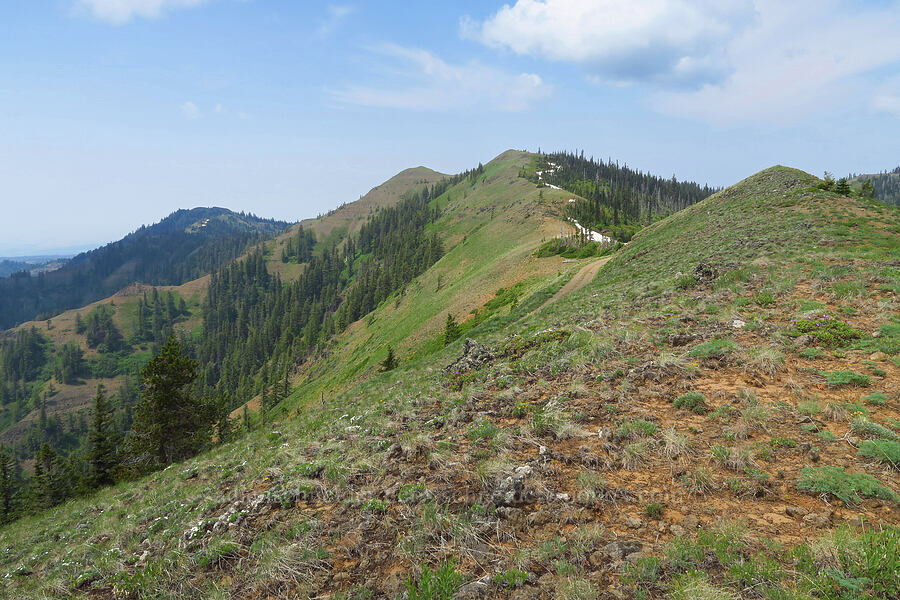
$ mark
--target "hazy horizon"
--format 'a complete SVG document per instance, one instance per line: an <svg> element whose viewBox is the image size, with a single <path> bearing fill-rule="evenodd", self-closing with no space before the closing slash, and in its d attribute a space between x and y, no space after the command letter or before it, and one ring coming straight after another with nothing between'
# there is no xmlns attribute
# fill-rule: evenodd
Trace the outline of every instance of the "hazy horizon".
<svg viewBox="0 0 900 600"><path fill-rule="evenodd" d="M310 217L357 198L404 168L423 165L448 174L466 170L508 149L578 150L663 176L724 187L773 164L791 165L817 175L880 172L900 164L896 143L900 122L900 1L728 1L654 0L637 6L616 0L531 0L402 5L387 1L333 3L227 0L63 0L52 3L21 3L1 9L6 35L0 41L0 83L5 91L0 101L0 255L31 254L102 245L181 208L215 205L289 221Z"/></svg>

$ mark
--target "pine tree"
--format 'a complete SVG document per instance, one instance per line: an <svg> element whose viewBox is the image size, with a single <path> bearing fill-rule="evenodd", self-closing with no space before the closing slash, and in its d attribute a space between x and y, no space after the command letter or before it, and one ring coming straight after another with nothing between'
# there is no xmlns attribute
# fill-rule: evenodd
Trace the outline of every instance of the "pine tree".
<svg viewBox="0 0 900 600"><path fill-rule="evenodd" d="M153 358L142 371L142 391L141 398L135 409L134 424L129 438L130 462L139 471L160 467L190 457L201 449L209 438L214 418L214 411L209 404L193 396L189 388L196 378L197 362L183 354L181 344L171 335L158 355Z"/></svg>
<svg viewBox="0 0 900 600"><path fill-rule="evenodd" d="M458 324L452 315L448 313L445 325L443 344L445 346L449 345L461 335L460 329Z"/></svg>
<svg viewBox="0 0 900 600"><path fill-rule="evenodd" d="M394 369L398 366L398 362L393 349L391 345L389 345L387 355L385 359L381 363L381 367L382 371L390 371Z"/></svg>
<svg viewBox="0 0 900 600"><path fill-rule="evenodd" d="M851 191L847 178L840 178L835 185L834 190L836 193L842 196L849 196Z"/></svg>
<svg viewBox="0 0 900 600"><path fill-rule="evenodd" d="M43 510L58 505L69 497L71 488L71 477L58 453L49 444L44 442L35 456L34 471L32 479L32 508L36 510Z"/></svg>
<svg viewBox="0 0 900 600"><path fill-rule="evenodd" d="M4 446L0 445L0 525L12 520L13 512L14 480L15 468L15 463Z"/></svg>
<svg viewBox="0 0 900 600"><path fill-rule="evenodd" d="M116 433L113 422L113 410L111 404L105 396L102 386L98 385L97 393L94 399L94 405L91 426L88 440L89 444L88 457L91 483L96 486L108 485L113 483L113 474L118 464L116 453L117 442Z"/></svg>

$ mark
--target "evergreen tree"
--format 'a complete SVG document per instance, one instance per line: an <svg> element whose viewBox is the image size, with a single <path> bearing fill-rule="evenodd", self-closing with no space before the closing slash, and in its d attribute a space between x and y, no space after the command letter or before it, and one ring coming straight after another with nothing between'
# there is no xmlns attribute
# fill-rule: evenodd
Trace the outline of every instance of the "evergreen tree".
<svg viewBox="0 0 900 600"><path fill-rule="evenodd" d="M200 450L209 438L214 412L207 403L193 396L189 388L196 378L197 362L182 353L181 344L171 335L158 355L153 358L142 371L142 391L140 400L135 409L133 428L129 436L130 463L138 471L160 467L188 458Z"/></svg>
<svg viewBox="0 0 900 600"><path fill-rule="evenodd" d="M71 477L59 455L46 441L35 456L34 471L32 479L32 508L36 510L43 510L58 505L69 497L71 489Z"/></svg>
<svg viewBox="0 0 900 600"><path fill-rule="evenodd" d="M98 486L113 484L113 474L118 464L116 453L117 437L113 421L113 408L104 393L102 386L98 385L97 393L94 399L94 405L90 432L88 439L89 444L88 457L90 472L89 476L92 484Z"/></svg>
<svg viewBox="0 0 900 600"><path fill-rule="evenodd" d="M0 525L12 520L13 512L13 498L15 491L14 485L15 483L15 464L13 459L4 446L0 445Z"/></svg>
<svg viewBox="0 0 900 600"><path fill-rule="evenodd" d="M382 371L390 371L394 369L398 366L398 362L393 349L391 345L389 345L387 355L385 359L381 363L381 367Z"/></svg>
<svg viewBox="0 0 900 600"><path fill-rule="evenodd" d="M875 188L872 179L867 179L862 182L860 189L860 196L867 198L874 198L875 194Z"/></svg>
<svg viewBox="0 0 900 600"><path fill-rule="evenodd" d="M452 315L448 313L443 336L443 345L447 346L455 340L461 335L460 329L458 324Z"/></svg>
<svg viewBox="0 0 900 600"><path fill-rule="evenodd" d="M842 196L848 196L851 191L847 178L840 178L835 185L834 191Z"/></svg>

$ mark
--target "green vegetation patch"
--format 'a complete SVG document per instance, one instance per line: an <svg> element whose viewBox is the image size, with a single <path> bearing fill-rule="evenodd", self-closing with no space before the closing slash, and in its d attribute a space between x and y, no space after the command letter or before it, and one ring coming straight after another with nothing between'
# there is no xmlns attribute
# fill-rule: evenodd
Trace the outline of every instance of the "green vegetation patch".
<svg viewBox="0 0 900 600"><path fill-rule="evenodd" d="M839 370L839 371L824 372L828 385L835 387L847 386L866 387L870 385L871 381L870 377L866 375L857 373L849 370Z"/></svg>
<svg viewBox="0 0 900 600"><path fill-rule="evenodd" d="M697 414L702 415L708 413L708 407L706 404L706 398L701 392L692 391L684 394L675 399L673 405L677 408L691 411Z"/></svg>
<svg viewBox="0 0 900 600"><path fill-rule="evenodd" d="M860 503L862 496L882 499L900 503L900 497L893 491L885 486L878 480L870 475L863 473L848 473L843 468L828 466L822 467L810 467L804 468L797 486L800 490L818 494L830 494L841 500L848 505Z"/></svg>
<svg viewBox="0 0 900 600"><path fill-rule="evenodd" d="M888 428L878 423L874 422L862 417L857 417L851 424L851 430L858 435L860 435L882 439L896 441L900 438L897 434Z"/></svg>
<svg viewBox="0 0 900 600"><path fill-rule="evenodd" d="M848 346L852 340L861 338L861 332L843 321L826 314L813 317L796 319L791 323L793 331L798 335L809 335L822 345L832 348Z"/></svg>
<svg viewBox="0 0 900 600"><path fill-rule="evenodd" d="M615 432L620 436L624 437L633 436L643 436L648 437L654 435L658 428L658 424L642 419L630 419L622 422Z"/></svg>
<svg viewBox="0 0 900 600"><path fill-rule="evenodd" d="M455 592L464 579L463 575L457 571L453 562L443 564L433 571L427 566L423 566L421 576L416 580L410 575L406 581L407 595L408 600L452 600Z"/></svg>
<svg viewBox="0 0 900 600"><path fill-rule="evenodd" d="M733 340L720 338L715 338L707 342L703 343L696 346L689 352L689 356L700 358L719 358L736 349L737 345Z"/></svg>
<svg viewBox="0 0 900 600"><path fill-rule="evenodd" d="M888 440L867 440L860 443L858 454L863 457L872 458L888 464L896 469L900 469L900 443Z"/></svg>

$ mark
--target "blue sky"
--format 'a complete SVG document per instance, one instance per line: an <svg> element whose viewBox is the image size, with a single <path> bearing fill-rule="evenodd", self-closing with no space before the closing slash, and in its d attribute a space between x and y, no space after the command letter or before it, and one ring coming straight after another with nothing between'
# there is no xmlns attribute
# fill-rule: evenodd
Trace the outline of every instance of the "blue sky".
<svg viewBox="0 0 900 600"><path fill-rule="evenodd" d="M789 164L817 174L880 171L900 164L900 2L725 0L544 0L329 3L265 0L5 0L0 9L0 256L107 243L180 207L216 205L289 220L308 217L354 199L403 168L420 164L451 173L485 162L507 148L580 149L662 175L725 186L772 164Z"/></svg>

